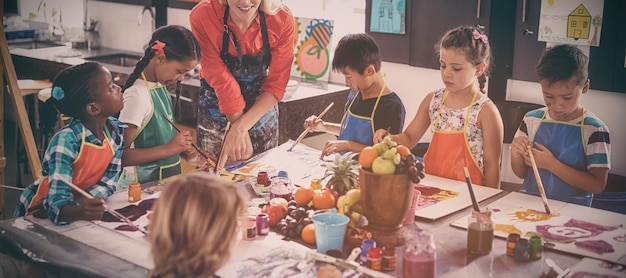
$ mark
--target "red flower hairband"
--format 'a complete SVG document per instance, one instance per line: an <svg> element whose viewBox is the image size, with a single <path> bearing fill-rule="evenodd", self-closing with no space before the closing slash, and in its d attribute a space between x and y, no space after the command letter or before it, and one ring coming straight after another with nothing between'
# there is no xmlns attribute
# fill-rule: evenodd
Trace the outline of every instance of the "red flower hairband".
<svg viewBox="0 0 626 278"><path fill-rule="evenodd" d="M475 30L473 31L472 32L473 38L474 40L478 40L479 39L483 41L483 43L488 43L488 38L485 34L481 34L477 31Z"/></svg>
<svg viewBox="0 0 626 278"><path fill-rule="evenodd" d="M163 50L166 45L166 44L158 40L155 40L154 44L151 48L155 53L155 55L163 54L164 52L164 50Z"/></svg>

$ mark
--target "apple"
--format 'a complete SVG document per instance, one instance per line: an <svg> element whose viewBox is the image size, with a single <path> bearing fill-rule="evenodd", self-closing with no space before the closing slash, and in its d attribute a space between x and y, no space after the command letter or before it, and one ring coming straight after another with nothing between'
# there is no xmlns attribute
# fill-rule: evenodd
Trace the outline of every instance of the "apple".
<svg viewBox="0 0 626 278"><path fill-rule="evenodd" d="M394 174L395 172L396 166L393 161L379 156L375 159L374 160L372 164L372 172L376 174L386 175L389 174Z"/></svg>
<svg viewBox="0 0 626 278"><path fill-rule="evenodd" d="M287 208L280 204L275 203L273 204L267 204L262 208L262 212L268 214L269 220L269 224L271 227L275 226L278 221L286 217L288 212Z"/></svg>

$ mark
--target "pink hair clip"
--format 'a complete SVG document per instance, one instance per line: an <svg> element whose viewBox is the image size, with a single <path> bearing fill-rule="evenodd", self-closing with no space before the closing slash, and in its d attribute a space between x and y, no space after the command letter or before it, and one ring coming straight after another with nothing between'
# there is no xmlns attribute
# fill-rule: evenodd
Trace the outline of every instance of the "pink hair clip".
<svg viewBox="0 0 626 278"><path fill-rule="evenodd" d="M166 45L166 44L158 40L155 40L154 44L151 48L154 52L155 50L155 55L163 54L164 52L164 50L163 50Z"/></svg>
<svg viewBox="0 0 626 278"><path fill-rule="evenodd" d="M480 34L478 31L474 30L473 32L472 30L473 39L477 40L479 39L483 41L484 43L488 43L488 39L486 35L484 34Z"/></svg>

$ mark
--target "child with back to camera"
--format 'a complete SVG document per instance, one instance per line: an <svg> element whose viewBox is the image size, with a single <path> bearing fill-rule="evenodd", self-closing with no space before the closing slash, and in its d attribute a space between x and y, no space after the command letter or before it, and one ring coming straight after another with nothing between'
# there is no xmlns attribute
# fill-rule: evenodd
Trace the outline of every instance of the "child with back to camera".
<svg viewBox="0 0 626 278"><path fill-rule="evenodd" d="M571 203L590 206L594 193L604 192L610 167L610 150L609 129L599 118L581 104L582 95L588 92L590 82L588 78L588 57L579 49L570 45L558 45L545 50L536 67L536 73L540 80L545 107L530 111L526 114L511 144L511 166L516 176L524 179L522 191L534 195L539 195L536 179L532 170L529 152L531 145L533 154L547 197Z"/></svg>
<svg viewBox="0 0 626 278"><path fill-rule="evenodd" d="M166 86L176 84L176 103L180 95L180 84L186 73L198 65L200 58L200 51L198 43L191 31L181 25L170 25L159 28L154 32L147 48L123 87L125 108L120 112L119 120L128 125L124 135L126 139L125 144L126 150L122 159L124 167L124 183L133 182L144 183L150 181L163 179L181 173L181 156L191 163L201 166L207 163L194 151L189 149L192 142L192 137L189 131L178 132L164 117L175 123L175 110Z"/></svg>
<svg viewBox="0 0 626 278"><path fill-rule="evenodd" d="M33 215L42 218L48 218L55 224L60 225L79 220L100 220L104 212L104 199L114 193L121 169L121 158L123 151L123 124L112 116L119 112L124 106L119 86L112 82L112 75L107 68L96 62L88 62L67 68L57 75L53 84L51 96L41 108L40 128L43 134L51 135L59 113L72 118L69 124L58 130L50 140L42 162L42 178L29 185L21 195L15 211L15 216ZM91 194L95 199L88 199L73 191L65 181L69 181Z"/></svg>
<svg viewBox="0 0 626 278"><path fill-rule="evenodd" d="M341 39L336 47L332 64L332 69L341 72L345 77L346 84L351 88L341 123L333 123L325 122L314 115L305 120L304 127L312 130L338 135L338 140L327 141L322 151L321 158L334 153L348 151L358 153L365 147L373 145L374 132L378 129L388 129L393 133L399 133L402 129L404 124L405 108L399 96L385 84L382 73L380 72L382 60L378 44L370 35L363 33L358 34L348 34Z"/></svg>
<svg viewBox="0 0 626 278"><path fill-rule="evenodd" d="M500 163L503 141L503 123L497 108L484 91L485 84L491 58L490 49L487 36L475 27L462 26L448 31L442 38L439 45L440 67L441 77L445 87L430 93L422 100L415 117L402 134L391 135L391 139L402 145L415 146L430 126L434 132L427 152L424 157L425 170L427 174L440 176L465 182L463 167L468 168L472 183L495 188L500 188ZM381 142L388 132L378 129L374 139L375 143Z"/></svg>
<svg viewBox="0 0 626 278"><path fill-rule="evenodd" d="M159 278L176 277L214 277L215 272L228 261L237 237L238 222L244 217L247 202L234 185L223 180L218 176L195 173L174 177L164 189L155 204L153 214L150 225L148 238L151 244L153 258L155 267L149 272L147 277Z"/></svg>

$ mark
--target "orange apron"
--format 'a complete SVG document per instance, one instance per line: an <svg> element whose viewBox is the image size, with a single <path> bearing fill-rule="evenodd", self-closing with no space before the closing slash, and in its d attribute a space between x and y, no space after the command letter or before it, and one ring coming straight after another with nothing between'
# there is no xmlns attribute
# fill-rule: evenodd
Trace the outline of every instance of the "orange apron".
<svg viewBox="0 0 626 278"><path fill-rule="evenodd" d="M435 129L428 149L424 157L425 171L428 174L452 179L461 181L465 181L465 177L463 167L467 167L473 184L484 185L484 176L470 150L466 134L467 123L469 118L471 105L473 105L478 92L475 92L470 105L467 110L462 130L458 131L442 131L437 129L440 113L449 91L446 91L442 101L440 109L438 109L434 125Z"/></svg>
<svg viewBox="0 0 626 278"><path fill-rule="evenodd" d="M79 187L84 190L92 187L101 179L114 156L114 150L107 134L108 133L104 133L105 137L101 146L96 145L85 141L85 128L83 125L82 136L82 141L79 152L72 166L73 173L72 182ZM26 215L34 215L40 217L47 217L43 207L43 202L49 192L49 177L47 176L40 182L36 193L33 197L27 209Z"/></svg>

